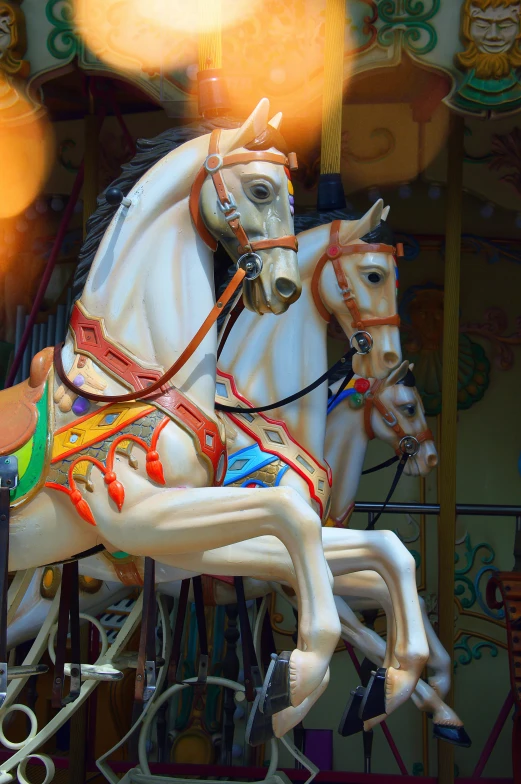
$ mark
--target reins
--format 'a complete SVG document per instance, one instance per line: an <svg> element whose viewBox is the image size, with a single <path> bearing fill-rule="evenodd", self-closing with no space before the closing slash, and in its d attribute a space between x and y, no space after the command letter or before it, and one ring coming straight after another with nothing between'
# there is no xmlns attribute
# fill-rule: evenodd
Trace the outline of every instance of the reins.
<svg viewBox="0 0 521 784"><path fill-rule="evenodd" d="M235 274L199 329L179 357L163 375L147 384L141 379L136 379L137 388L126 394L109 396L80 391L68 378L64 370L61 354L63 344L55 346L54 361L56 372L61 382L70 390L93 402L116 403L140 400L164 389L165 385L180 371L197 349L245 278L253 280L262 273L262 260L256 251L280 247L297 252L298 243L295 235L250 241L241 223L241 217L232 195L227 189L222 172L222 168L240 163L267 162L280 165L292 170L298 168L295 153L287 155L259 150L254 150L222 156L219 152L220 129L216 129L210 136L208 155L196 176L190 192L189 207L192 220L198 234L210 249L215 251L218 244L205 225L200 210L200 195L205 180L209 175L215 188L219 207L238 242L239 257Z"/></svg>
<svg viewBox="0 0 521 784"><path fill-rule="evenodd" d="M418 454L422 443L428 440L433 440L433 434L429 428L414 436L406 434L393 412L386 408L380 398L379 393L382 386L382 381L376 380L366 396L364 412L364 428L369 440L373 440L375 436L371 423L371 417L373 406L378 411L384 422L397 434L398 444L395 450L397 455L373 467L363 471L361 475L368 475L388 467L398 462L395 475L386 498L381 509L375 518L370 521L366 530L373 530L377 522L389 503L397 487L408 460Z"/></svg>

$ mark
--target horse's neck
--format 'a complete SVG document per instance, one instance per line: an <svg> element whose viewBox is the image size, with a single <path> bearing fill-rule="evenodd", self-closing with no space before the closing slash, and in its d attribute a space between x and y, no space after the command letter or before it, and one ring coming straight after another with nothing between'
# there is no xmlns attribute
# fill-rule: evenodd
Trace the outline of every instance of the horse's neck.
<svg viewBox="0 0 521 784"><path fill-rule="evenodd" d="M311 275L305 261L306 254L299 250L299 264L302 281L302 293L298 301L291 306L285 314L276 316L270 314L260 317L248 311L242 313L232 330L219 361L219 368L233 375L239 392L255 406L268 404L289 396L307 386L327 370L326 324L319 315L314 305L311 293ZM267 412L265 416L284 421L292 436L319 461L323 459L327 402L327 383L292 404Z"/></svg>
<svg viewBox="0 0 521 784"><path fill-rule="evenodd" d="M190 341L214 304L213 257L204 244L197 238L191 224L186 197L170 207L167 203L164 182L155 188L153 179L131 194L133 204L125 217L126 210L120 210L105 236L95 257L81 300L90 315L103 317L108 336L136 357L142 365L166 369L173 363ZM212 330L175 378L176 386L205 408L213 409L215 386L215 365L216 333Z"/></svg>
<svg viewBox="0 0 521 784"><path fill-rule="evenodd" d="M343 401L332 413L328 419L326 439L325 457L331 468L334 476L331 515L336 519L341 519L354 501L360 480L368 444L368 439L364 429L363 414L363 409L354 410L349 408L347 401Z"/></svg>

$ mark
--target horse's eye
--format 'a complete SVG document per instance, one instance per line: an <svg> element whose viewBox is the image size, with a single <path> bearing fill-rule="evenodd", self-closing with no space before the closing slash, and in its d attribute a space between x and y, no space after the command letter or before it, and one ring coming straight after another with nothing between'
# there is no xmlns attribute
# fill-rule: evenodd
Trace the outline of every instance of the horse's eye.
<svg viewBox="0 0 521 784"><path fill-rule="evenodd" d="M372 283L376 284L380 282L382 280L382 276L375 272L373 272L368 275L368 280Z"/></svg>
<svg viewBox="0 0 521 784"><path fill-rule="evenodd" d="M257 200L261 201L265 201L270 198L271 192L268 186L264 184L260 183L256 183L251 187L250 191L253 197Z"/></svg>
<svg viewBox="0 0 521 784"><path fill-rule="evenodd" d="M416 409L414 405L410 404L411 405L407 405L405 410L408 416L412 417L415 415L416 411Z"/></svg>

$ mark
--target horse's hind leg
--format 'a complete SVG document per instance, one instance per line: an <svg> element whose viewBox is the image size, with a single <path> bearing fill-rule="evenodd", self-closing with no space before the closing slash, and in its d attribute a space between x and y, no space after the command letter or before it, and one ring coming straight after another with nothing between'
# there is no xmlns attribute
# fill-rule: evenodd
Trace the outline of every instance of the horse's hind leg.
<svg viewBox="0 0 521 784"><path fill-rule="evenodd" d="M250 576L289 582L299 596L301 648L292 651L289 665L291 705L298 705L322 683L340 634L340 627L331 589L331 579L322 548L322 531L319 518L295 490L288 488L272 488L259 493L255 490L236 488L160 489L133 503L126 503L122 514L107 506L95 513L100 533L118 549L150 556L169 564L194 571L235 576ZM261 536L265 539L266 548L251 540Z"/></svg>
<svg viewBox="0 0 521 784"><path fill-rule="evenodd" d="M368 532L325 528L323 532L324 550L334 576L360 570L375 570L383 577L390 593L396 621L396 642L393 653L400 668L392 666L387 670L385 688L385 700L386 712L390 713L410 696L420 676L428 657L428 647L417 595L414 559L397 537L389 532L381 531Z"/></svg>

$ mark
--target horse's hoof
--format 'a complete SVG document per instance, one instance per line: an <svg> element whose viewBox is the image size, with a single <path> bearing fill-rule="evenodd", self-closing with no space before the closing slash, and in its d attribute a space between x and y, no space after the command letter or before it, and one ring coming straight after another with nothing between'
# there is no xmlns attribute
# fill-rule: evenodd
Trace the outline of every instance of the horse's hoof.
<svg viewBox="0 0 521 784"><path fill-rule="evenodd" d="M344 737L350 736L363 731L364 727L363 722L359 716L361 705L365 692L364 687L358 686L355 690L351 691L351 697L347 704L340 722L338 729L339 734Z"/></svg>
<svg viewBox="0 0 521 784"><path fill-rule="evenodd" d="M433 735L436 739L450 743L453 745L461 747L468 748L472 745L472 741L463 726L451 725L445 725L433 723Z"/></svg>
<svg viewBox="0 0 521 784"><path fill-rule="evenodd" d="M261 695L258 693L253 704L247 723L245 738L247 743L254 747L259 746L266 743L274 737L274 735L271 717L266 716L259 711L259 706Z"/></svg>
<svg viewBox="0 0 521 784"><path fill-rule="evenodd" d="M289 664L291 652L285 651L278 655L272 654L272 659L266 675L260 696L259 705L259 711L267 717L269 717L283 710L291 705L290 692L290 673Z"/></svg>
<svg viewBox="0 0 521 784"><path fill-rule="evenodd" d="M386 668L378 668L372 675L367 687L361 703L359 716L362 721L366 721L386 713L385 694Z"/></svg>

